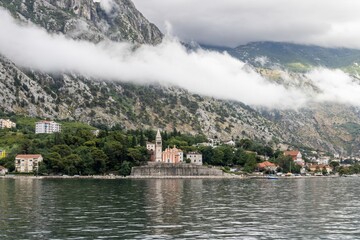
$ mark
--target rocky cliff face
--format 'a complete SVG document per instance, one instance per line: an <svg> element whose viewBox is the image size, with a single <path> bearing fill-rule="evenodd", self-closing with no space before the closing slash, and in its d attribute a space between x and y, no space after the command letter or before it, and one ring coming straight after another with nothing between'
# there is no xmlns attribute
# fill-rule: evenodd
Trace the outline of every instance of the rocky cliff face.
<svg viewBox="0 0 360 240"><path fill-rule="evenodd" d="M106 5L99 1L89 0L31 0L27 1L15 0L5 0L0 2L0 5L10 10L12 14L18 18L30 21L44 28L50 32L60 32L74 39L81 39L96 42L106 39L117 41L128 41L136 43L158 44L162 39L162 34L158 28L147 20L135 7L131 1L127 0L108 0Z"/></svg>
<svg viewBox="0 0 360 240"><path fill-rule="evenodd" d="M5 90L0 97L0 111L51 118L75 120L96 124L104 124L111 127L117 124L127 128L155 128L159 127L171 131L174 127L183 132L195 133L202 132L211 137L216 136L227 141L233 138L249 137L264 142L277 142L277 138L282 140L280 131L276 125L251 108L243 104L234 102L217 100L212 98L199 96L177 88L154 85L150 86L139 86L131 84L112 82L100 82L80 76L67 74L52 75L19 68L7 59L0 57L0 87Z"/></svg>

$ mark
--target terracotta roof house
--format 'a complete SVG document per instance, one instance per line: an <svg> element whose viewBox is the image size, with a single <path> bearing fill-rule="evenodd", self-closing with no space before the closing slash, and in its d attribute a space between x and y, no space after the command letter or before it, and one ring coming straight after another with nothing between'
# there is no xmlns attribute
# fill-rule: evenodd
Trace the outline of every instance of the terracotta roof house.
<svg viewBox="0 0 360 240"><path fill-rule="evenodd" d="M305 164L304 160L302 159L302 155L300 151L296 150L291 150L293 151L285 151L284 154L286 156L290 156L296 164L301 165L299 166L304 166Z"/></svg>
<svg viewBox="0 0 360 240"><path fill-rule="evenodd" d="M311 172L315 172L320 171L321 173L324 167L327 171L327 173L331 173L333 170L331 166L322 164L310 164L308 167Z"/></svg>
<svg viewBox="0 0 360 240"><path fill-rule="evenodd" d="M260 171L262 170L266 170L275 171L278 167L277 165L268 161L264 161L264 162L259 163L257 166Z"/></svg>
<svg viewBox="0 0 360 240"><path fill-rule="evenodd" d="M37 170L39 165L40 164L38 163L43 161L43 159L42 155L38 154L20 154L15 157L15 168L17 172L26 173L30 173Z"/></svg>

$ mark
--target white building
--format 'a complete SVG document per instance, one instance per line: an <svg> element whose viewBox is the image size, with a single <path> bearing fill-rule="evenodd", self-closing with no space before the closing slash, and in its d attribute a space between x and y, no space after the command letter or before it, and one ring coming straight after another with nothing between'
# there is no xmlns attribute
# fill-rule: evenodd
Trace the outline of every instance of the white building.
<svg viewBox="0 0 360 240"><path fill-rule="evenodd" d="M187 153L186 157L188 160L189 158L192 164L201 165L203 164L202 158L202 154L195 152L190 152L188 153Z"/></svg>
<svg viewBox="0 0 360 240"><path fill-rule="evenodd" d="M225 144L230 146L234 146L237 144L232 140L225 142Z"/></svg>
<svg viewBox="0 0 360 240"><path fill-rule="evenodd" d="M20 154L16 156L15 161L15 166L16 172L25 173L29 173L33 172L37 170L39 166L39 163L43 161L43 159L42 155L38 154Z"/></svg>
<svg viewBox="0 0 360 240"><path fill-rule="evenodd" d="M321 156L316 162L320 165L328 165L330 161L330 157L328 156Z"/></svg>
<svg viewBox="0 0 360 240"><path fill-rule="evenodd" d="M36 134L43 133L48 133L61 132L61 125L53 121L39 121L41 122L36 122L36 126L35 131Z"/></svg>
<svg viewBox="0 0 360 240"><path fill-rule="evenodd" d="M304 166L305 164L304 160L302 159L302 155L300 151L296 150L291 150L293 151L285 151L284 154L286 156L290 156L296 164L301 165L299 166Z"/></svg>
<svg viewBox="0 0 360 240"><path fill-rule="evenodd" d="M208 138L208 142L210 143L210 146L214 147L220 145L221 143L222 142L218 139L216 139Z"/></svg>
<svg viewBox="0 0 360 240"><path fill-rule="evenodd" d="M2 166L0 166L0 175L6 175L4 174L8 173L8 169Z"/></svg>
<svg viewBox="0 0 360 240"><path fill-rule="evenodd" d="M147 150L150 151L155 152L155 143L147 142L146 145Z"/></svg>
<svg viewBox="0 0 360 240"><path fill-rule="evenodd" d="M13 122L9 119L4 120L6 119L0 119L0 128L4 129L5 128L16 128L16 123Z"/></svg>

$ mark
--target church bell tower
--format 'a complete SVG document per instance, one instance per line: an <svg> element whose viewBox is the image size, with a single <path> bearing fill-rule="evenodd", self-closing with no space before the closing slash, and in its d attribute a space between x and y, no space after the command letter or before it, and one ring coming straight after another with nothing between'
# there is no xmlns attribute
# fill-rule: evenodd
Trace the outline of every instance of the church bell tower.
<svg viewBox="0 0 360 240"><path fill-rule="evenodd" d="M161 162L162 160L162 140L160 132L160 129L158 129L156 137L155 150L155 162Z"/></svg>

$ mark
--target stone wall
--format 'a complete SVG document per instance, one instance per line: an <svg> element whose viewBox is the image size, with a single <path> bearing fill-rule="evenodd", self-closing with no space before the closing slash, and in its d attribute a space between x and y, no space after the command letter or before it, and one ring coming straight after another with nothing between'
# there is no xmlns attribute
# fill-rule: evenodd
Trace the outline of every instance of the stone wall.
<svg viewBox="0 0 360 240"><path fill-rule="evenodd" d="M160 176L158 177L167 176L222 176L225 174L221 170L216 168L191 164L182 164L160 163L149 163L148 165L136 167L132 168L131 176Z"/></svg>

